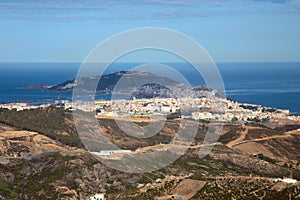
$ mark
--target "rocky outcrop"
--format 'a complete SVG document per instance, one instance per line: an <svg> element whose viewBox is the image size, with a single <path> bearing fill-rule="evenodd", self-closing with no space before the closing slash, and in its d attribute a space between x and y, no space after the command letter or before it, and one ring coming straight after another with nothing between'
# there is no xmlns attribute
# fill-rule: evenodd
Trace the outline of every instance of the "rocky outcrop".
<svg viewBox="0 0 300 200"><path fill-rule="evenodd" d="M69 148L64 146L60 143L54 140L42 135L35 132L25 131L10 130L6 131L0 131L0 155L3 157L22 157L29 156L47 151L59 150L63 150Z"/></svg>

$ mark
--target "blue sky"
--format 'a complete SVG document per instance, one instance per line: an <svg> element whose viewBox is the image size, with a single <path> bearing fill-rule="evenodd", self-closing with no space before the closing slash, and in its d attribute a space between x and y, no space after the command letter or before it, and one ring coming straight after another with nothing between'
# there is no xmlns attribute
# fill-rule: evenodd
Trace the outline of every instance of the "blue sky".
<svg viewBox="0 0 300 200"><path fill-rule="evenodd" d="M97 44L111 36L125 30L142 27L160 27L173 29L188 35L193 38L205 48L216 62L296 61L300 61L300 0L184 0L130 0L126 1L116 0L81 0L71 1L63 0L57 1L33 0L29 1L23 0L0 0L0 62L11 61L15 62L30 61L51 61L55 62L64 61L82 61Z"/></svg>

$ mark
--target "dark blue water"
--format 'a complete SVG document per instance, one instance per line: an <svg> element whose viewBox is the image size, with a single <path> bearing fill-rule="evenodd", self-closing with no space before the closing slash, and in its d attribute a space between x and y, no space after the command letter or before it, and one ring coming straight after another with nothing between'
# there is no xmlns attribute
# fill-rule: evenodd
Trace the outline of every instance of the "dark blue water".
<svg viewBox="0 0 300 200"><path fill-rule="evenodd" d="M70 94L62 94L45 92L42 90L26 90L21 88L26 87L31 84L35 84L54 85L58 83L63 82L67 80L75 77L77 69L80 66L79 63L0 63L0 102L16 102L32 100L36 101L37 100L51 102L59 97L67 99L70 98Z"/></svg>
<svg viewBox="0 0 300 200"><path fill-rule="evenodd" d="M288 109L294 112L300 112L300 63L218 63L217 65L222 75L225 84L227 96L231 99L241 102L260 104L266 106ZM0 63L0 102L9 102L32 101L51 102L59 97L63 99L71 99L71 94L61 93L51 93L40 90L25 90L20 88L33 84L53 85L74 78L81 63ZM203 80L195 72L191 67L185 64L178 63L168 64L178 70L189 80L192 85L199 85L203 84ZM109 69L108 72L122 70L127 70L137 65L130 63L116 64Z"/></svg>
<svg viewBox="0 0 300 200"><path fill-rule="evenodd" d="M226 87L227 98L228 97L237 101L264 105L279 108L289 109L294 112L300 112L300 63L237 63L233 64L228 63L226 64L220 64L219 68L222 74Z"/></svg>

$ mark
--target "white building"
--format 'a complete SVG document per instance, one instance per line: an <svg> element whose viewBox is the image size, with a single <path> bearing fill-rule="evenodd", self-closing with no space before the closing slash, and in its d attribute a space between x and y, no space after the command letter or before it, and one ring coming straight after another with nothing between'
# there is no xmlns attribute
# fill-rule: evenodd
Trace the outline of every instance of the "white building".
<svg viewBox="0 0 300 200"><path fill-rule="evenodd" d="M115 154L124 154L133 152L130 150L125 150L119 149L121 150L102 150L99 152L91 152L92 154L100 156L107 156Z"/></svg>
<svg viewBox="0 0 300 200"><path fill-rule="evenodd" d="M293 184L297 183L297 180L296 179L286 178L283 179L279 178L274 178L273 181L276 182L281 182Z"/></svg>
<svg viewBox="0 0 300 200"><path fill-rule="evenodd" d="M171 107L167 105L163 105L162 107L161 105L161 112L166 113L172 112L171 111Z"/></svg>
<svg viewBox="0 0 300 200"><path fill-rule="evenodd" d="M104 194L95 194L94 196L90 197L90 200L104 200Z"/></svg>

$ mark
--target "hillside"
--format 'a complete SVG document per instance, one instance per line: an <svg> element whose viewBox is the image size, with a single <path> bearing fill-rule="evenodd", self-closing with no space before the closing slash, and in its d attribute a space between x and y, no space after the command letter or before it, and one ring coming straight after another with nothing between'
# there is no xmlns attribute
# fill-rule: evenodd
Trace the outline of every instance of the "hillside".
<svg viewBox="0 0 300 200"><path fill-rule="evenodd" d="M73 130L72 120L68 112L58 110L50 109L23 112L9 111L5 110L5 119L2 112L2 121L9 121L11 125L0 125L0 132L0 199L86 199L93 194L101 192L106 194L107 199L170 199L172 194L183 195L191 199L274 199L274 197L282 199L299 198L300 192L300 183L290 184L273 181L273 178L279 178L290 177L300 180L299 151L299 138L300 134L298 125L287 125L273 129L267 127L262 124L258 126L246 126L231 124L225 126L219 141L210 154L203 159L199 159L198 154L203 138L208 126L204 121L199 123L199 129L193 144L187 152L171 165L155 172L140 174L125 173L111 169L100 163L90 154L80 147L67 146L59 136L63 134L65 139L77 137ZM155 149L157 144L169 143L176 133L179 126L180 120L168 120L162 130L157 135L144 139L139 139L127 135L117 127L114 120L109 118L101 118L100 123L108 138L116 144L125 149ZM59 120L55 120L46 127L37 124L31 125L17 116L31 116L31 120L35 119L33 112L37 116L51 117L51 113L61 112L63 123ZM138 120L134 122L142 126L146 123Z"/></svg>
<svg viewBox="0 0 300 200"><path fill-rule="evenodd" d="M87 77L81 77L74 79L65 81L65 82L52 86L48 87L46 91L67 92L72 92L72 90L76 85L76 88L80 88L85 91L91 90L95 84L97 86L96 89L97 93L104 94L111 93L119 81L123 82L119 87L119 89L126 90L133 88L138 83L159 83L168 86L179 84L179 83L169 78L165 77L160 77L150 73L138 71L120 71L102 75L101 77L97 76Z"/></svg>
<svg viewBox="0 0 300 200"><path fill-rule="evenodd" d="M74 124L73 125L72 113L66 112L62 109L51 106L44 109L44 108L25 110L19 111L0 108L0 122L22 130L26 130L36 132L51 138L65 145L77 147L82 147L81 141L79 140Z"/></svg>
<svg viewBox="0 0 300 200"><path fill-rule="evenodd" d="M44 152L51 151L68 149L67 147L63 145L59 142L42 135L35 132L26 131L22 130L9 130L5 131L0 131L0 156L5 157L23 157L30 156Z"/></svg>

